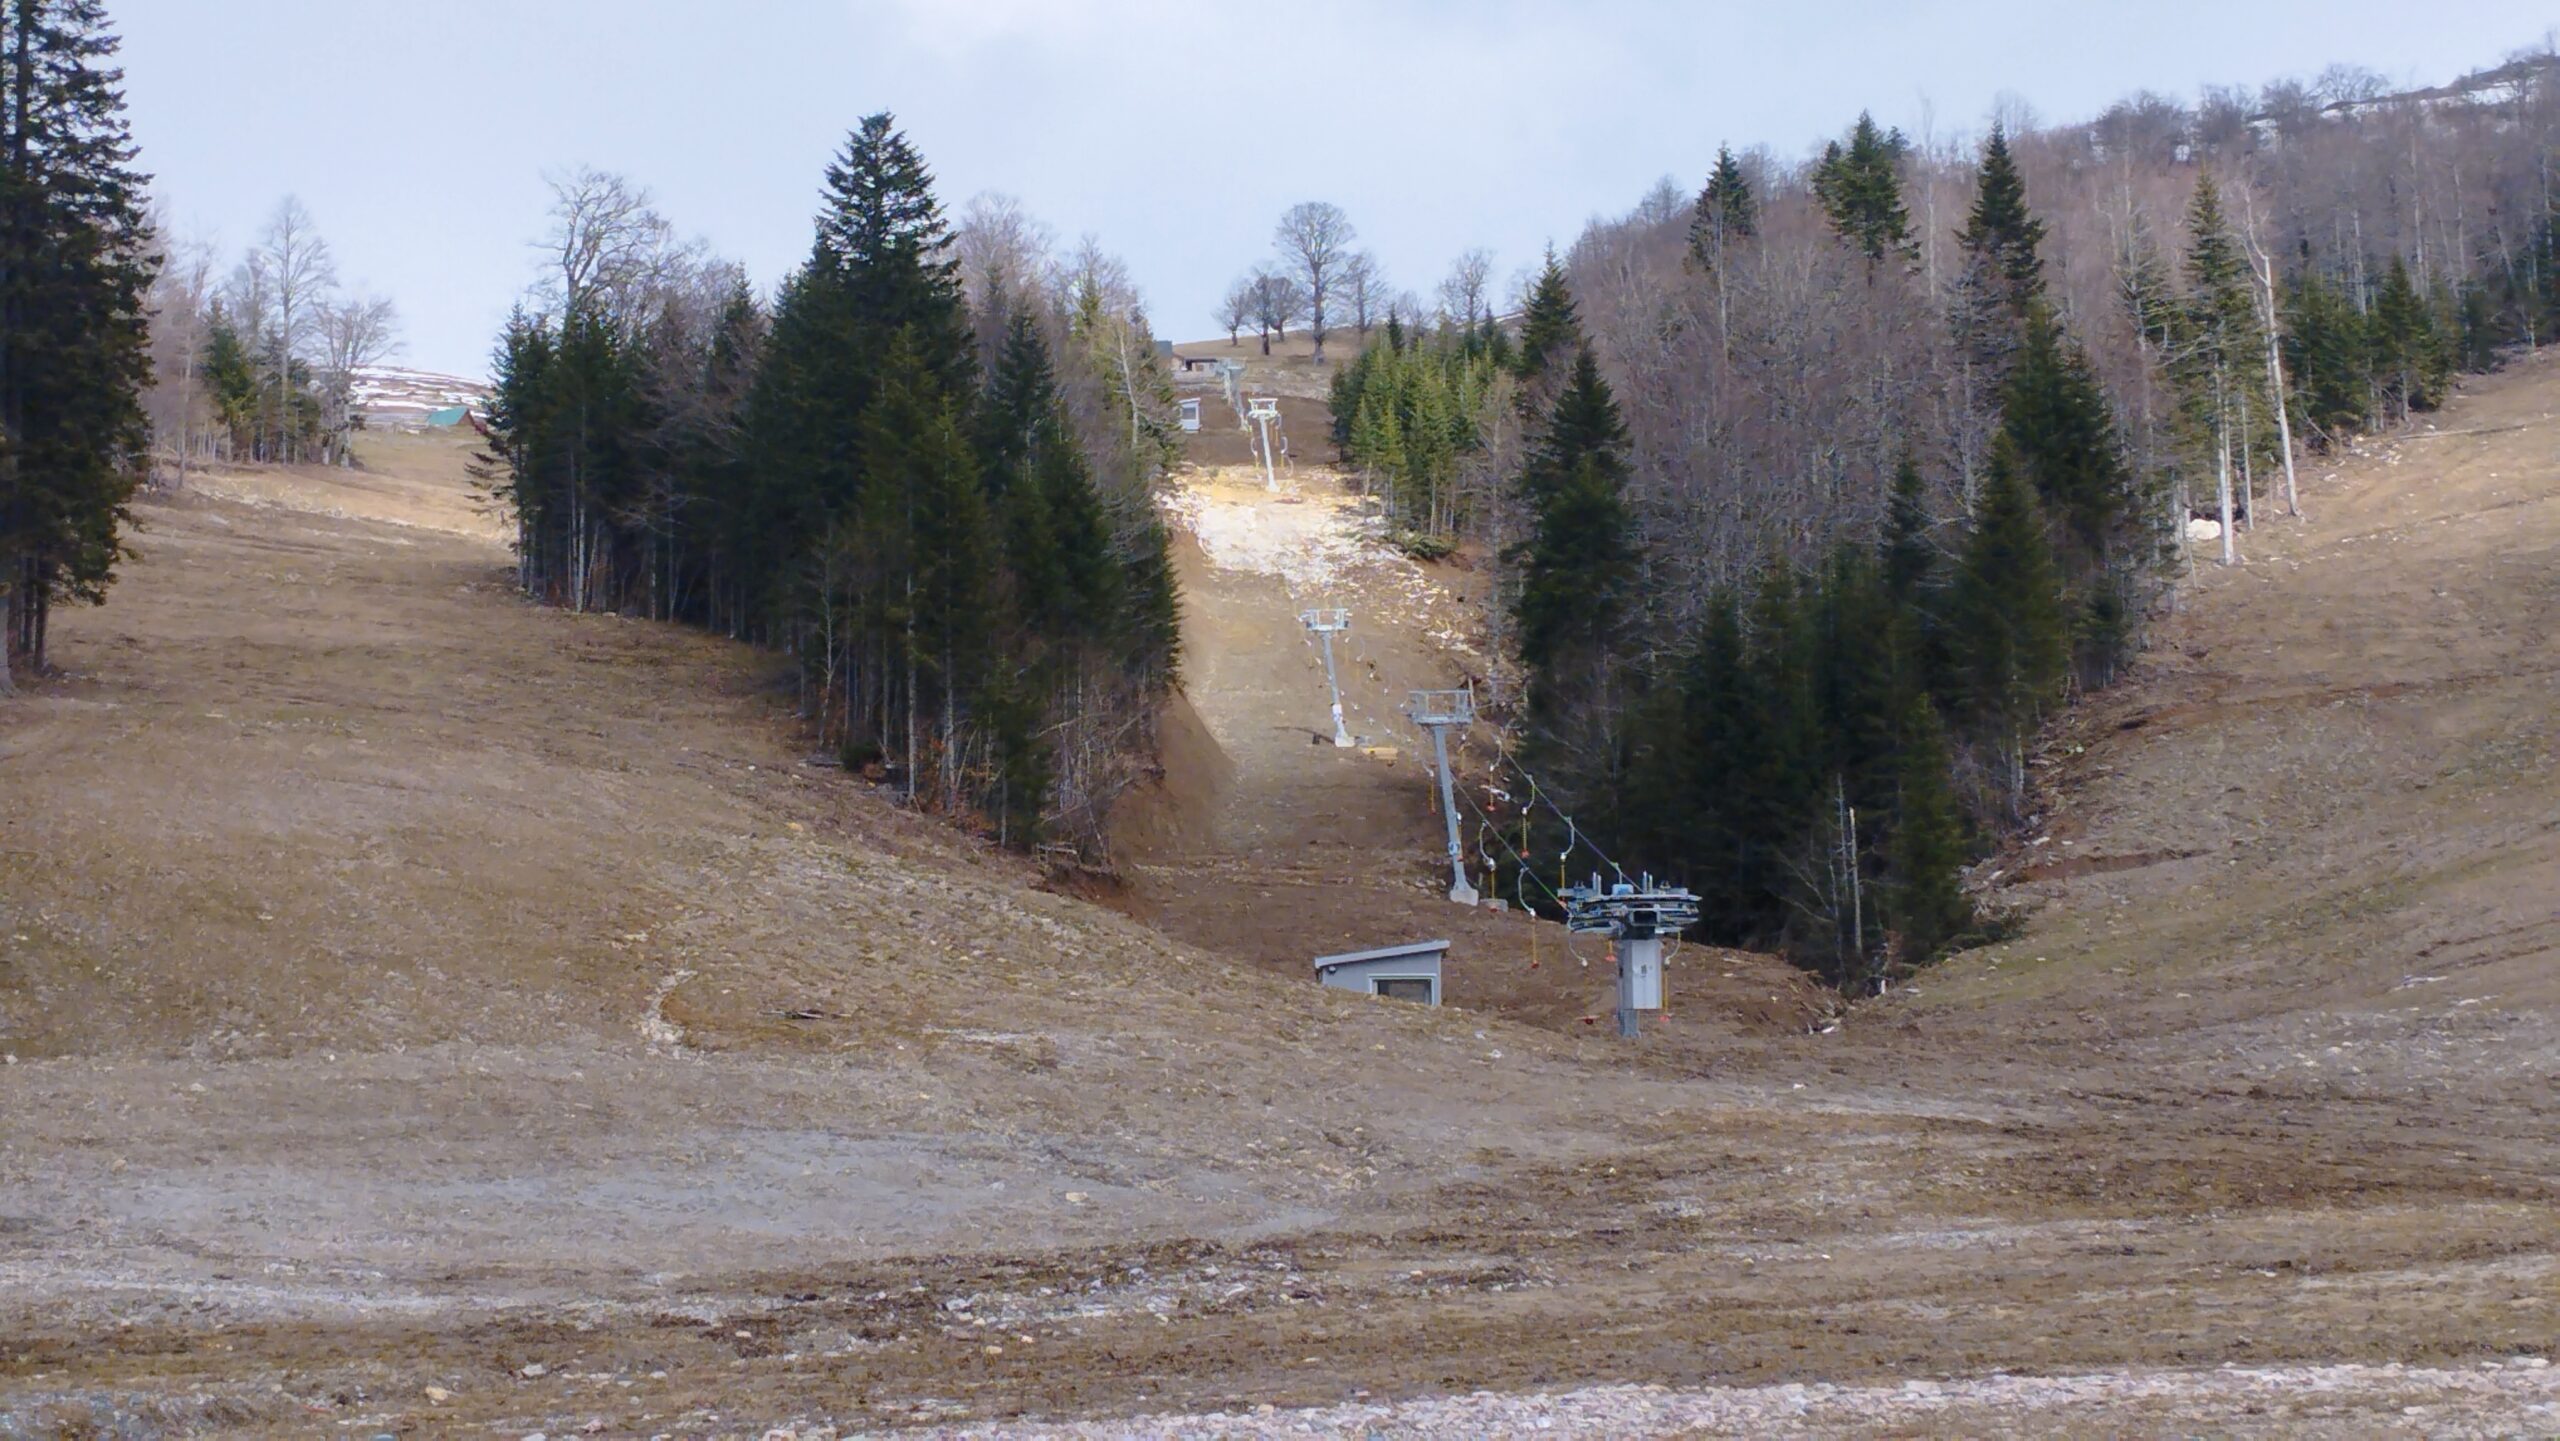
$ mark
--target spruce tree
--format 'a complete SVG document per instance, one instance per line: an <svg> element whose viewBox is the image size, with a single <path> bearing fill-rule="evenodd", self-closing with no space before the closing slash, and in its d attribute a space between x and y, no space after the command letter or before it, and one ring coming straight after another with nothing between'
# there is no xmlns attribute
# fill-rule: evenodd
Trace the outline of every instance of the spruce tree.
<svg viewBox="0 0 2560 1441"><path fill-rule="evenodd" d="M890 712L890 728L904 743L912 795L927 796L922 764L929 753L936 763L935 788L944 805L957 801L957 756L951 741L960 717L977 698L990 659L978 640L984 633L990 530L976 452L966 443L956 407L939 387L927 362L899 335L883 359L874 398L860 425L864 487L853 541L859 548L863 608L876 632L894 640L895 672L879 677L899 699Z"/></svg>
<svg viewBox="0 0 2560 1441"><path fill-rule="evenodd" d="M1688 238L1689 254L1696 265L1711 272L1721 272L1729 243L1757 234L1757 206L1750 184L1728 146L1720 146L1714 170L1695 202Z"/></svg>
<svg viewBox="0 0 2560 1441"><path fill-rule="evenodd" d="M2404 424L2415 412L2435 408L2446 369L2441 359L2444 349L2436 317L2413 283L2403 259L2395 253L2374 298L2369 329L2372 373L2380 394L2386 420L2394 413Z"/></svg>
<svg viewBox="0 0 2560 1441"><path fill-rule="evenodd" d="M2006 435L1995 440L1972 531L1966 542L1948 597L1947 618L1955 694L1968 729L2000 754L2003 801L2013 808L2024 792L2024 745L2043 715L2060 699L2068 662L2068 628L2061 584L2040 510Z"/></svg>
<svg viewBox="0 0 2560 1441"><path fill-rule="evenodd" d="M1982 153L1976 201L1958 238L1969 263L1979 263L1985 284L2014 318L2022 322L2044 294L2040 247L2046 227L2028 208L2023 182L2002 127L1996 123Z"/></svg>
<svg viewBox="0 0 2560 1441"><path fill-rule="evenodd" d="M1887 504L1886 521L1881 545L1882 579L1886 597L1898 608L1917 607L1936 585L1940 554L1931 537L1934 526L1927 507L1924 477L1916 457L1906 448L1897 463Z"/></svg>
<svg viewBox="0 0 2560 1441"><path fill-rule="evenodd" d="M1935 694L1947 670L1940 610L1943 603L1944 559L1928 504L1924 476L1916 459L1907 449L1897 464L1879 545L1878 577L1896 709L1912 694Z"/></svg>
<svg viewBox="0 0 2560 1441"><path fill-rule="evenodd" d="M1869 114L1862 112L1852 129L1846 148L1833 141L1814 173L1813 189L1836 233L1874 265L1890 254L1909 259L1916 255L1907 210L1901 197L1899 169L1903 149L1898 136L1881 131Z"/></svg>
<svg viewBox="0 0 2560 1441"><path fill-rule="evenodd" d="M1896 783L1888 857L1885 903L1888 922L1898 938L1900 957L1907 965L1924 965L1939 958L1972 927L1975 910L1959 886L1966 850L1963 819L1950 785L1950 759L1945 734L1937 713L1924 696L1911 696L1900 720L1895 759Z"/></svg>
<svg viewBox="0 0 2560 1441"><path fill-rule="evenodd" d="M1528 512L1527 536L1503 555L1519 577L1513 609L1519 656L1526 671L1525 765L1546 780L1559 804L1599 835L1612 831L1624 796L1621 660L1633 614L1634 521L1625 499L1628 441L1613 397L1588 346L1578 351L1518 487Z"/></svg>
<svg viewBox="0 0 2560 1441"><path fill-rule="evenodd" d="M217 420L235 451L244 458L252 445L260 390L254 360L229 319L217 310L208 328L201 361L202 381Z"/></svg>
<svg viewBox="0 0 2560 1441"><path fill-rule="evenodd" d="M1520 321L1514 369L1522 381L1521 401L1533 414L1544 407L1550 397L1538 393L1549 388L1539 382L1552 375L1559 377L1587 344L1563 266L1550 247L1543 268L1525 304Z"/></svg>
<svg viewBox="0 0 2560 1441"><path fill-rule="evenodd" d="M2112 409L2084 352L2064 334L2050 310L2037 300L2026 313L2023 345L2002 401L2002 431L2050 514L2061 524L2072 576L2083 580L2109 566L2116 532L2130 500L2128 473L2120 451Z"/></svg>
<svg viewBox="0 0 2560 1441"><path fill-rule="evenodd" d="M1731 928L1758 909L1745 868L1745 845L1737 784L1760 737L1753 731L1753 703L1748 691L1747 653L1738 601L1731 591L1720 589L1711 595L1681 676L1680 691L1686 727L1682 740L1681 809L1684 818L1675 855L1683 878L1700 895L1702 914L1718 927ZM1725 930L1739 940L1743 931Z"/></svg>
<svg viewBox="0 0 2560 1441"><path fill-rule="evenodd" d="M2180 322L2173 376L2179 386L2189 472L2220 488L2226 469L2235 475L2256 430L2272 423L2272 411L2265 397L2264 341L2245 259L2222 211L2218 186L2210 174L2200 177L2189 213L2188 291ZM2247 508L2245 493L2235 500L2235 510Z"/></svg>
<svg viewBox="0 0 2560 1441"><path fill-rule="evenodd" d="M788 584L799 539L819 534L860 499L863 483L861 424L879 387L892 342L905 344L920 382L940 394L961 395L973 388L971 345L949 233L923 161L885 113L865 118L828 169L811 258L781 287L763 364L747 404L744 446L763 553L740 558L742 573L755 579L754 605L765 628L789 624L799 600Z"/></svg>
<svg viewBox="0 0 2560 1441"><path fill-rule="evenodd" d="M1764 574L1750 607L1743 691L1748 704L1745 732L1751 739L1731 777L1739 842L1737 861L1751 905L1752 934L1761 942L1777 941L1790 920L1789 898L1801 892L1798 864L1824 800L1823 742L1813 690L1814 631L1798 579L1789 568L1776 564Z"/></svg>
<svg viewBox="0 0 2560 1441"><path fill-rule="evenodd" d="M1521 482L1534 514L1532 537L1520 548L1525 577L1516 607L1521 658L1534 674L1552 677L1607 657L1614 649L1627 616L1629 570L1633 554L1632 519L1622 493L1628 473L1628 441L1618 406L1587 345L1579 351Z"/></svg>
<svg viewBox="0 0 2560 1441"><path fill-rule="evenodd" d="M2363 316L2317 268L2305 268L2287 288L2284 347L2286 372L2293 384L2296 423L2325 444L2331 444L2366 423L2372 388L2372 349Z"/></svg>
<svg viewBox="0 0 2560 1441"><path fill-rule="evenodd" d="M136 171L112 35L99 0L11 0L0 8L0 82L10 102L0 108L0 690L18 666L42 670L51 608L60 599L101 603L121 557L130 499L145 462L147 430L139 398L148 370L144 306L154 271L144 214L146 177Z"/></svg>
<svg viewBox="0 0 2560 1441"><path fill-rule="evenodd" d="M868 358L877 361L890 334L904 329L920 369L946 394L959 394L969 378L972 352L952 234L933 191L931 171L887 111L865 117L825 173L825 204L818 218L817 247L845 288L851 323L876 338ZM857 408L868 401L867 391L858 389L841 398Z"/></svg>
<svg viewBox="0 0 2560 1441"><path fill-rule="evenodd" d="M1958 238L1961 257L1954 308L1955 340L1964 353L1994 388L2006 378L2033 311L2043 303L2044 286L2039 248L2046 229L2027 207L2024 185L2002 129L1995 124L1981 160L1976 201Z"/></svg>

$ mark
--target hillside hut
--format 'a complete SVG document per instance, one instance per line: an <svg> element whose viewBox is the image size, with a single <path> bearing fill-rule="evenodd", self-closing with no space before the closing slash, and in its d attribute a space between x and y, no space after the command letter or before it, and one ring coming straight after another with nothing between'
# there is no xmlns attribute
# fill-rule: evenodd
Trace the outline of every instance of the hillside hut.
<svg viewBox="0 0 2560 1441"><path fill-rule="evenodd" d="M1315 958L1314 964L1320 983L1327 987L1437 1006L1441 1003L1443 963L1450 944L1446 938Z"/></svg>

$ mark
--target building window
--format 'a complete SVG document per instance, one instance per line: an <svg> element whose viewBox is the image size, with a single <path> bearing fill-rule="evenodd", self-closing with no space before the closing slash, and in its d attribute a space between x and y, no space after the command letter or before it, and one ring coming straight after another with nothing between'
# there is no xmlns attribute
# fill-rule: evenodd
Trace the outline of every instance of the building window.
<svg viewBox="0 0 2560 1441"><path fill-rule="evenodd" d="M1373 993L1378 996L1430 1005L1436 1003L1436 983L1428 977L1379 977L1373 979Z"/></svg>

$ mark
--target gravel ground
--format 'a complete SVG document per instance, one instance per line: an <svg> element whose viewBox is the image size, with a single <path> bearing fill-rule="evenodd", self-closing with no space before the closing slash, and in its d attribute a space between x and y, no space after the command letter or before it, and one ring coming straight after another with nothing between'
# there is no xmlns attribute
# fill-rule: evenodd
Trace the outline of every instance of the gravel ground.
<svg viewBox="0 0 2560 1441"><path fill-rule="evenodd" d="M2047 1377L1997 1375L1956 1381L1913 1380L1886 1386L1807 1384L1679 1389L1651 1386L1602 1386L1556 1393L1505 1395L1485 1392L1399 1403L1155 1417L1036 1426L992 1425L929 1431L934 1438L1183 1438L1187 1441L1244 1441L1248 1438L1330 1436L1375 1438L1724 1435L1775 1437L1942 1430L1975 1434L2022 1429L2209 1428L2223 1434L2370 1434L2383 1429L2454 1438L2560 1434L2560 1371L2535 1356L2462 1369L2345 1365L2108 1373Z"/></svg>

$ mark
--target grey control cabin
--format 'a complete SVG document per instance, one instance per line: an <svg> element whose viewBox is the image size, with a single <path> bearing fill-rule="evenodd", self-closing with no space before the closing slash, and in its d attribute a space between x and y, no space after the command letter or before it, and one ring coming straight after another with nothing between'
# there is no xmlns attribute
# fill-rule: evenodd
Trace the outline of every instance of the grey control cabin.
<svg viewBox="0 0 2560 1441"><path fill-rule="evenodd" d="M1437 1006L1441 1003L1443 964L1450 942L1440 939L1316 958L1314 964L1319 981L1327 987Z"/></svg>

